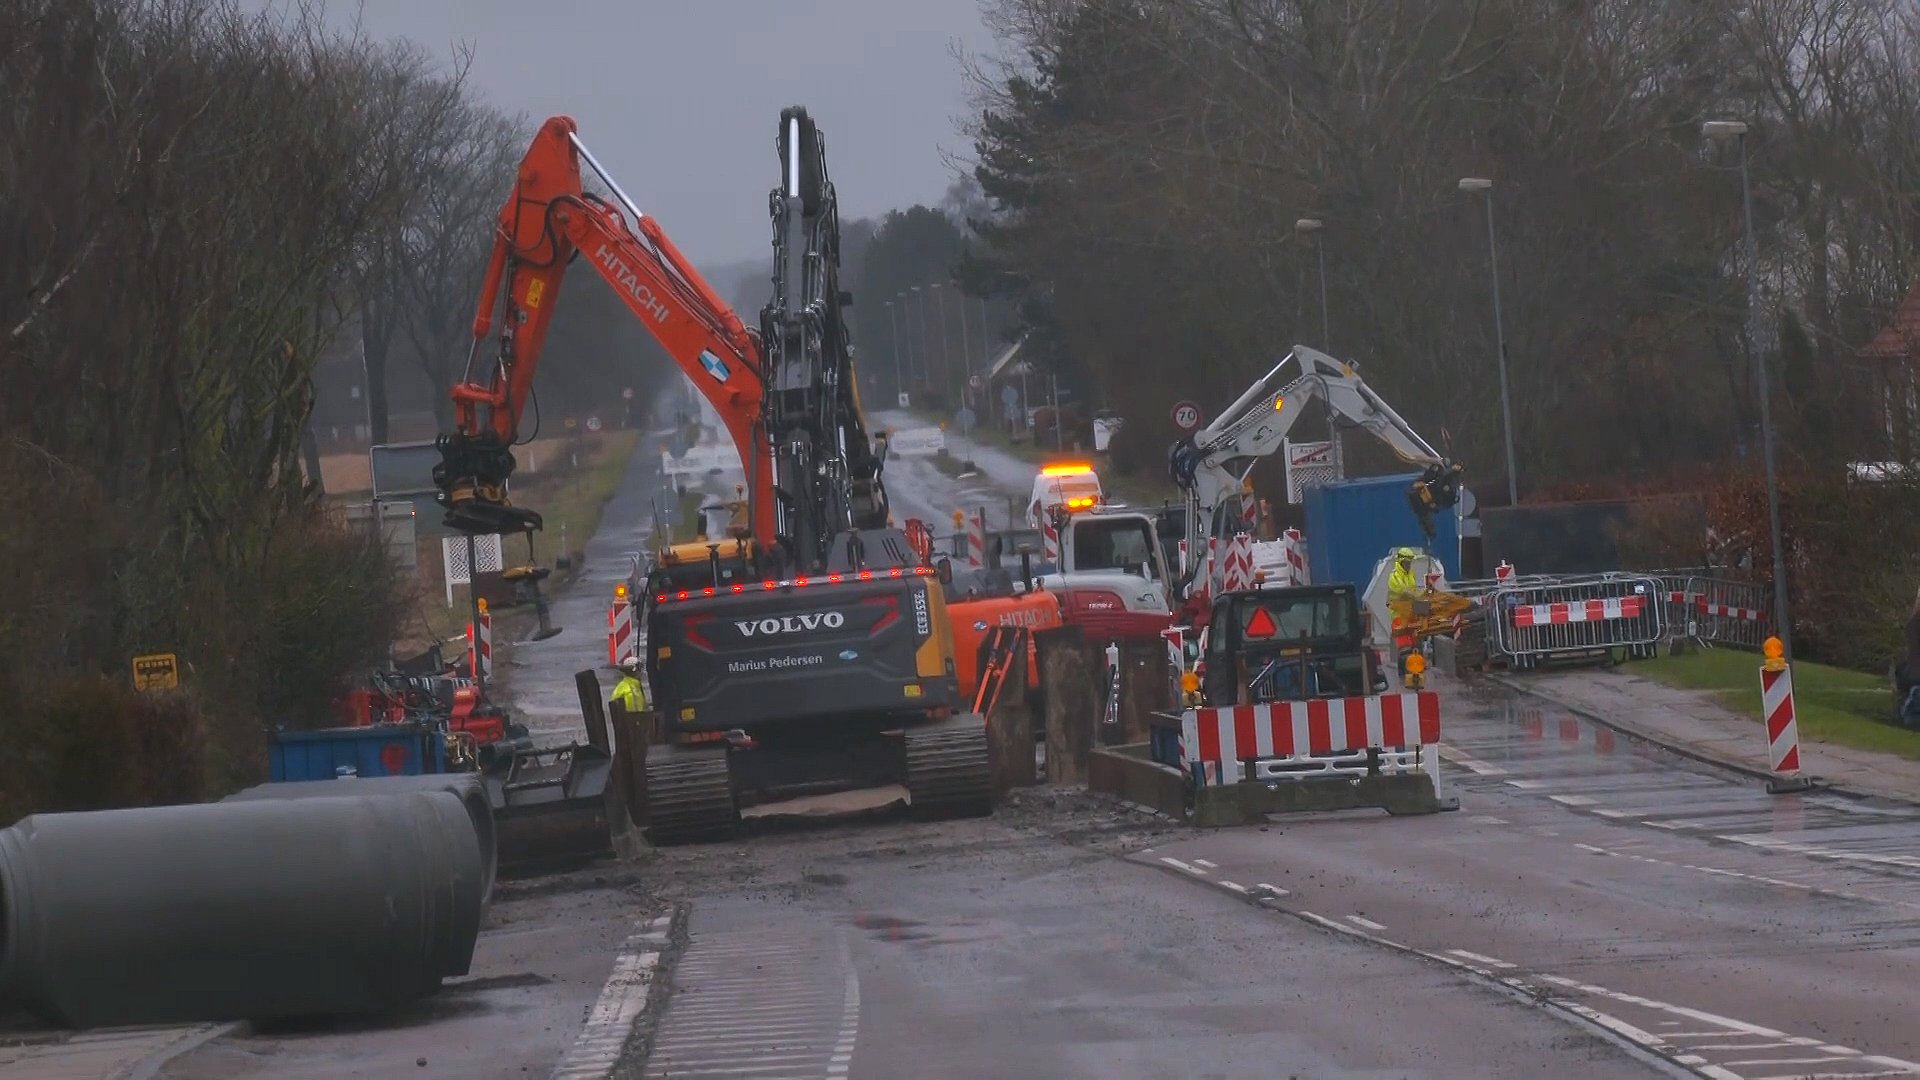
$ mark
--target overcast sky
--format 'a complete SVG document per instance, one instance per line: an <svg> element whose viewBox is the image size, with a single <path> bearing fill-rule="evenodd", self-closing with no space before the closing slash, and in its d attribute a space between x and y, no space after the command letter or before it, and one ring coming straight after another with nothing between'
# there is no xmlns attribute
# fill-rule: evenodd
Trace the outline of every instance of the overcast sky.
<svg viewBox="0 0 1920 1080"><path fill-rule="evenodd" d="M645 213L654 216L696 263L706 266L763 256L770 242L765 196L780 180L774 140L782 107L806 105L826 136L829 166L846 217L869 216L918 202L937 204L954 176L941 151L968 151L955 123L967 112L965 80L952 49L992 50L974 0L436 0L327 0L331 19L349 22L357 11L372 36L410 38L437 55L450 57L461 42L474 48L469 85L501 108L538 120L562 112L578 120L582 139Z"/></svg>

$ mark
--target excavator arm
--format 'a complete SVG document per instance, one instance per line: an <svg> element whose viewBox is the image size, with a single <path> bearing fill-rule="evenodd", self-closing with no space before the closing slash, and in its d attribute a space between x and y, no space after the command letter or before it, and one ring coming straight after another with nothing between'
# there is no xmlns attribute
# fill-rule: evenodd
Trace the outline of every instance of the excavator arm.
<svg viewBox="0 0 1920 1080"><path fill-rule="evenodd" d="M1239 494L1245 479L1259 459L1275 452L1314 400L1324 400L1334 413L1371 432L1403 460L1424 469L1421 477L1409 488L1409 502L1429 540L1434 536L1433 514L1457 502L1461 468L1433 448L1349 366L1318 350L1298 345L1209 425L1173 446L1168 456L1171 478L1187 495L1187 536L1198 539L1204 552L1204 537L1221 537L1227 530L1223 517L1231 499ZM1283 372L1289 361L1297 362L1299 374L1282 384Z"/></svg>
<svg viewBox="0 0 1920 1080"><path fill-rule="evenodd" d="M776 535L770 445L761 427L765 371L759 342L650 217L642 215L584 147L573 119L560 115L544 122L522 161L514 188L502 208L473 326L473 340L464 376L452 389L457 429L437 441L443 459L433 472L449 527L468 533L525 531L542 527L539 514L510 504L505 487L515 465L510 448L522 441L521 425L566 270L582 254L682 369L724 421L747 473L750 528L763 543ZM583 161L610 188L617 206L583 189Z"/></svg>

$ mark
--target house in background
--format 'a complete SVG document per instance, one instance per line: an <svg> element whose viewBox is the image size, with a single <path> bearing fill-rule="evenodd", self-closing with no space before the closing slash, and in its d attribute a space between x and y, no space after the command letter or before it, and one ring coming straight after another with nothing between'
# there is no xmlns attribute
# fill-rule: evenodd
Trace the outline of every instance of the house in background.
<svg viewBox="0 0 1920 1080"><path fill-rule="evenodd" d="M1920 303L1920 282L1916 284L1895 311L1887 326L1870 342L1858 352L1871 368L1874 388L1892 457L1896 462L1911 463L1920 460L1920 304ZM1862 466L1855 466L1856 475Z"/></svg>

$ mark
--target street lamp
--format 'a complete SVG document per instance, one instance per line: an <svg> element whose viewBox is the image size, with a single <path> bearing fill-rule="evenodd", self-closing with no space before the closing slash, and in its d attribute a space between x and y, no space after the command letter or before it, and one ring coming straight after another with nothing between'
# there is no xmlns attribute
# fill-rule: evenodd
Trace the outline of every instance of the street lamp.
<svg viewBox="0 0 1920 1080"><path fill-rule="evenodd" d="M1514 450L1503 321L1493 214L1492 193L1493 182L1489 179L1468 177L1458 181L1458 190L1465 194L1484 193L1487 212L1490 264L1496 337L1496 352L1503 420L1503 434L1510 505L1517 505L1517 468Z"/></svg>
<svg viewBox="0 0 1920 1080"><path fill-rule="evenodd" d="M915 367L916 358L913 346L912 331L912 313L910 305L911 295L907 290L902 290L895 295L902 309L902 317L908 324L908 333L904 340L907 362L906 369L909 379ZM908 386L904 382L900 388L901 392L907 392ZM925 364L922 358L921 365Z"/></svg>
<svg viewBox="0 0 1920 1080"><path fill-rule="evenodd" d="M952 377L949 353L949 341L948 326L945 320L945 305L944 298L947 293L942 282L933 282L929 287L936 297L939 305L939 324L940 332L938 337L941 348L942 372L942 384L943 394L952 390Z"/></svg>
<svg viewBox="0 0 1920 1080"><path fill-rule="evenodd" d="M920 285L910 286L910 292L920 299L919 312L920 333L919 352L921 368L921 384L924 389L932 389L930 366L930 351L927 324L927 309L926 298Z"/></svg>
<svg viewBox="0 0 1920 1080"><path fill-rule="evenodd" d="M896 395L906 392L901 362L900 340L897 314L894 309L894 300L883 301L883 306L888 310L891 329L891 341L896 379Z"/></svg>
<svg viewBox="0 0 1920 1080"><path fill-rule="evenodd" d="M1785 658L1790 661L1793 657L1790 616L1779 497L1775 463L1774 436L1770 412L1770 392L1767 366L1759 341L1758 258L1746 141L1748 125L1742 121L1718 120L1702 123L1701 132L1704 137L1718 142L1732 137L1739 145L1748 280L1746 337L1753 356L1757 391L1759 398L1764 465L1768 498L1774 577L1776 632L1782 643Z"/></svg>
<svg viewBox="0 0 1920 1080"><path fill-rule="evenodd" d="M962 331L962 386L969 386L973 370L971 354L966 298L963 291L959 303L960 326ZM963 399L967 396L963 390Z"/></svg>
<svg viewBox="0 0 1920 1080"><path fill-rule="evenodd" d="M1314 240L1318 257L1321 313L1322 317L1322 349L1331 353L1331 348L1326 266L1323 237L1324 221L1312 218L1297 219L1295 226L1296 233L1303 236L1311 235Z"/></svg>

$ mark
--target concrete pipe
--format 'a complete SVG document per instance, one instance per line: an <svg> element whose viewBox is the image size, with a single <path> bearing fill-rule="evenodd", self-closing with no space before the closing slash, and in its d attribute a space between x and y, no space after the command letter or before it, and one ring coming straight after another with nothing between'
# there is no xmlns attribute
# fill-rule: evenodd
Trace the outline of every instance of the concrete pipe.
<svg viewBox="0 0 1920 1080"><path fill-rule="evenodd" d="M370 797L299 800L259 799L196 805L30 816L0 833L0 1003L12 1003L72 1028L384 1012L437 990L443 977L468 971L479 928L481 866L471 820L459 797L442 790Z"/></svg>
<svg viewBox="0 0 1920 1080"><path fill-rule="evenodd" d="M249 801L259 799L342 797L393 794L439 790L452 792L462 799L472 820L482 863L482 906L489 902L497 871L498 852L494 814L478 773L452 773L429 775L375 777L261 784L228 796L226 801Z"/></svg>

